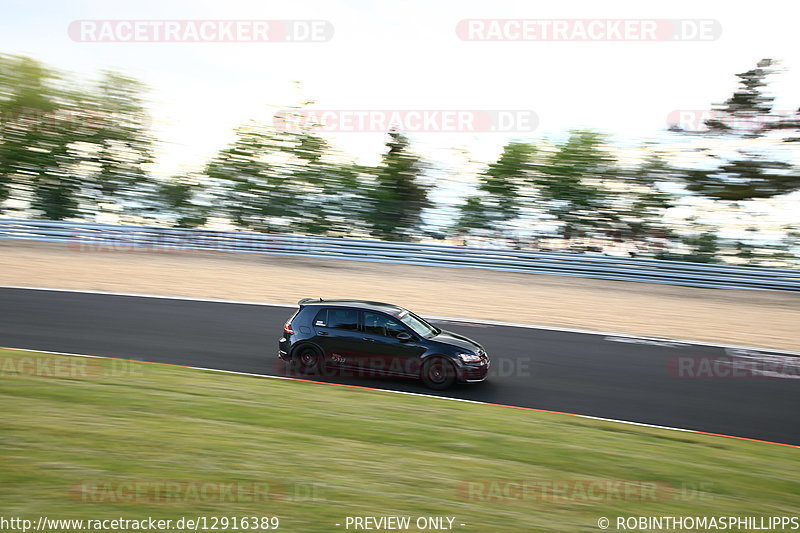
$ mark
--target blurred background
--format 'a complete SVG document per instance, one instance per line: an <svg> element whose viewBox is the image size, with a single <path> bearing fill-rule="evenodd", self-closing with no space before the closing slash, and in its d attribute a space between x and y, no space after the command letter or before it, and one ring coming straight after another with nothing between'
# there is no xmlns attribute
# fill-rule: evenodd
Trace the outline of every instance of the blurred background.
<svg viewBox="0 0 800 533"><path fill-rule="evenodd" d="M798 55L790 45L791 19L780 2L766 2L758 7L677 2L647 11L648 18L713 18L723 31L710 40L646 42L472 42L459 38L455 25L466 16L552 18L566 13L539 5L533 16L522 2L462 3L448 8L412 3L403 8L352 1L348 2L232 2L222 8L210 2L33 3L6 2L0 53L0 216L123 223L443 243L479 247L587 253L762 266L797 267L800 242L800 116L797 97ZM86 42L67 30L76 20L123 20L311 19L327 21L335 33L318 42ZM476 130L408 129L404 123L383 122L384 128L335 127L307 118L315 110L443 110L531 110L537 118L536 127ZM631 1L599 6L577 2L570 9L584 18L631 17Z"/></svg>

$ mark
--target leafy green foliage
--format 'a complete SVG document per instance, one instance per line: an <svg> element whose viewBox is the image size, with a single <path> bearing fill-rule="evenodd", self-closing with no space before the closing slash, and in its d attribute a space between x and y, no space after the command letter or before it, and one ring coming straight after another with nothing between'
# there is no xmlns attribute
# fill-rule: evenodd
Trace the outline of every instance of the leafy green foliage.
<svg viewBox="0 0 800 533"><path fill-rule="evenodd" d="M507 144L496 162L490 164L486 170L479 176L478 194L468 197L460 209L460 216L455 225L456 231L483 230L500 230L503 224L517 217L524 202L521 191L533 170L533 157L536 152L535 146L528 143L512 142Z"/></svg>
<svg viewBox="0 0 800 533"><path fill-rule="evenodd" d="M137 197L151 180L145 166L152 161L153 140L148 131L150 121L141 96L146 88L138 81L114 72L105 72L103 78L85 103L90 112L97 117L96 128L89 123L88 132L81 138L84 157L83 161L93 169L87 177L90 183L92 199L96 201L112 201L129 202L129 207L133 207Z"/></svg>
<svg viewBox="0 0 800 533"><path fill-rule="evenodd" d="M550 154L533 178L533 182L539 190L545 210L562 224L563 235L568 238L575 233L583 233L606 222L597 215L603 214L608 215L605 209L606 193L601 187L602 181L614 175L613 158L603 149L604 139L600 133L579 130L572 132L566 141L556 146L556 150Z"/></svg>
<svg viewBox="0 0 800 533"><path fill-rule="evenodd" d="M157 187L154 200L156 209L161 213L173 214L174 219L173 226L181 228L192 228L204 225L208 219L209 207L197 202L197 196L202 190L200 185L185 178L174 178L168 182L160 183Z"/></svg>
<svg viewBox="0 0 800 533"><path fill-rule="evenodd" d="M233 144L220 152L206 167L205 174L219 184L221 190L217 194L218 206L223 215L227 215L238 226L248 229L270 231L275 225L273 219L287 217L292 214L294 192L288 185L287 177L278 171L278 166L267 162L267 156L281 152L280 139L258 125L252 125L240 129Z"/></svg>
<svg viewBox="0 0 800 533"><path fill-rule="evenodd" d="M71 123L63 112L68 111L66 94L57 87L59 75L38 62L28 58L3 55L0 59L0 149L0 200L9 196L12 188L17 188L33 195L32 205L48 218L63 219L77 214L78 202L76 196L81 183L65 167L71 135Z"/></svg>
<svg viewBox="0 0 800 533"><path fill-rule="evenodd" d="M789 117L781 116L773 111L773 98L765 93L767 78L775 72L775 60L763 59L752 69L737 75L740 87L723 103L715 106L713 118L706 121L707 132L699 133L717 142L727 141L763 139L762 145L768 144L771 149L758 152L740 147L735 150L735 156L706 150L708 158L702 168L687 169L681 176L689 191L718 200L735 201L774 197L800 189L800 170L790 163L775 159L781 143L796 142L796 138L775 139L771 133L795 130L800 131L799 113ZM698 135L698 132L683 132L692 135Z"/></svg>
<svg viewBox="0 0 800 533"><path fill-rule="evenodd" d="M370 169L372 180L366 196L365 220L371 235L382 239L393 240L409 240L416 234L421 222L422 210L428 206L428 186L420 182L419 178L423 170L421 159L410 151L408 139L400 133L390 131L387 149L378 168Z"/></svg>
<svg viewBox="0 0 800 533"><path fill-rule="evenodd" d="M360 179L360 169L356 165L340 162L323 139L307 131L297 133L280 131L263 124L253 123L240 129L233 144L220 152L206 167L205 175L212 180L213 193L216 199L216 210L240 227L260 231L280 231L319 234L345 234L358 226L364 202Z"/></svg>
<svg viewBox="0 0 800 533"><path fill-rule="evenodd" d="M85 211L94 212L102 202L129 202L124 207L131 208L142 185L149 179L144 167L152 159L151 148L152 140L147 130L149 120L140 95L145 88L137 81L108 71L96 87L67 88L65 76L30 58L13 56L0 56L0 201L9 197L13 187L18 191L17 196L29 196L31 206L44 217L57 220L81 216Z"/></svg>
<svg viewBox="0 0 800 533"><path fill-rule="evenodd" d="M681 201L697 214L692 194L728 205L755 199L776 197L800 189L800 171L780 153L800 142L800 112L781 114L773 110L773 98L766 93L769 76L775 72L775 61L765 60L739 76L739 89L715 109L703 132L680 131L685 135L705 137L710 143L698 150L702 160L687 168L673 168L657 147L645 146L640 152L648 156L634 166L615 159L608 138L593 130L573 130L561 143L517 141L507 142L499 156L478 174L476 190L465 197L451 223L432 223L431 211L442 207L431 200L459 189L432 188L437 169L415 154L406 135L391 130L380 162L374 166L358 165L342 156L306 121L284 120L284 125L303 124L297 131L252 121L236 130L235 139L206 162L201 170L170 178L154 177L151 170L155 141L149 126L145 88L139 81L119 73L104 71L96 83L83 83L28 57L0 55L0 209L51 219L90 218L111 211L138 222L144 217L179 227L198 227L220 220L245 230L341 236L353 236L408 241L428 236L476 234L511 238L521 247L523 232L539 237L557 234L573 250L599 250L612 240L623 253L641 253L626 246L631 243L658 247L681 243L687 255L665 250L661 256L704 261L714 260L727 245L692 215L670 227L664 214ZM736 243L736 258L753 262L767 258L764 245ZM797 246L795 237L780 245L785 258L795 254Z"/></svg>

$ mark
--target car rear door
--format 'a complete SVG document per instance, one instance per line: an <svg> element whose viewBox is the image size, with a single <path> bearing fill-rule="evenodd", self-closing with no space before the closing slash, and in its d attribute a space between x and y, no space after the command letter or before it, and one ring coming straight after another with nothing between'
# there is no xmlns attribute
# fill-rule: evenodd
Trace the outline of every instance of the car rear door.
<svg viewBox="0 0 800 533"><path fill-rule="evenodd" d="M352 365L363 342L359 326L359 311L355 309L338 307L328 307L320 310L313 320L312 325L315 335L315 341L323 350L326 361L330 362L337 366L346 367Z"/></svg>

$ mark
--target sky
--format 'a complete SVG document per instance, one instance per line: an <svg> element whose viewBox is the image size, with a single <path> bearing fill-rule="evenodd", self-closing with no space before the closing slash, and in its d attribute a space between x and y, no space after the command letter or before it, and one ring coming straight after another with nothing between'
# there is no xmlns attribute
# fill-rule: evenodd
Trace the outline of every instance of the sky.
<svg viewBox="0 0 800 533"><path fill-rule="evenodd" d="M147 83L159 146L154 172L166 176L201 168L207 159L232 140L234 128L252 118L269 119L275 111L311 98L323 109L429 109L533 110L539 121L533 133L418 133L411 136L417 152L444 167L464 165L464 149L479 164L494 160L503 144L513 138L561 138L572 128L593 128L609 133L614 142L624 148L664 135L669 114L677 110L704 110L728 97L736 85L735 73L752 68L761 57L778 58L784 71L771 84L779 110L799 107L800 53L796 38L796 13L792 2L767 0L754 3L715 1L585 1L535 2L530 0L373 2L364 0L218 1L83 0L71 1L2 0L0 52L27 55L90 80L102 69L118 69ZM210 19L325 20L333 26L334 36L326 42L284 43L152 43L75 42L67 32L70 22L90 19L161 20ZM722 30L718 38L704 41L620 42L473 42L461 40L455 30L460 20L485 19L713 19ZM327 136L336 148L362 163L377 163L385 141L384 134L344 132Z"/></svg>

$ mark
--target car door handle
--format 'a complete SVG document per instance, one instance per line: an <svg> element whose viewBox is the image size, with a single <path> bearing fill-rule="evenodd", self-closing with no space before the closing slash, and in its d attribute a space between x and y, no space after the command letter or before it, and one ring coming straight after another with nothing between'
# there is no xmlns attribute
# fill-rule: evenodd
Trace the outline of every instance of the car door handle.
<svg viewBox="0 0 800 533"><path fill-rule="evenodd" d="M374 342L375 340L372 338L367 337L363 337L362 340Z"/></svg>
<svg viewBox="0 0 800 533"><path fill-rule="evenodd" d="M325 336L328 335L328 332L324 331L318 331L317 334L321 336Z"/></svg>

